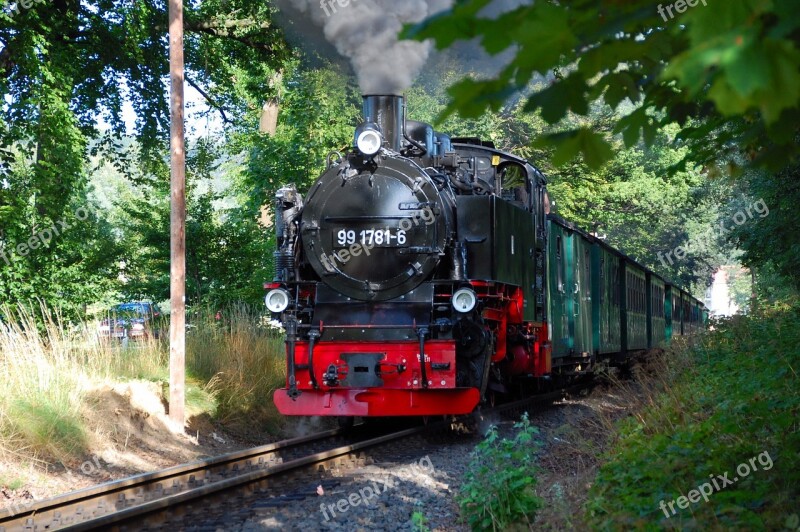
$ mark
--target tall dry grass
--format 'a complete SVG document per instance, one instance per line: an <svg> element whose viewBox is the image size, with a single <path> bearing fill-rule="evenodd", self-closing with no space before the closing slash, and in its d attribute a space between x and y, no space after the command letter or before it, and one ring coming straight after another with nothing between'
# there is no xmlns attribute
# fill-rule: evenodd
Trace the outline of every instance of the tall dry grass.
<svg viewBox="0 0 800 532"><path fill-rule="evenodd" d="M222 318L218 320L213 312L202 312L187 334L187 368L192 376L205 384L207 390L215 397L217 406L216 418L222 422L244 428L255 423L272 432L280 428L282 419L272 403L272 392L286 383L285 354L282 332L274 328L252 308L245 305L237 305L222 313Z"/></svg>
<svg viewBox="0 0 800 532"><path fill-rule="evenodd" d="M88 444L87 434L91 431L81 414L87 392L98 385L136 379L160 382L167 389L169 352L165 333L159 341L152 338L124 344L118 341L98 338L96 322L69 324L58 314L42 304L28 307L0 307L0 458L22 457L47 461L61 461L86 453ZM187 334L187 412L192 413L208 413L223 422L243 426L257 422L262 428L279 426L278 416L271 402L271 392L283 383L285 375L282 341L279 332L265 325L254 310L241 306L226 313L223 320L217 322L210 313L201 313Z"/></svg>

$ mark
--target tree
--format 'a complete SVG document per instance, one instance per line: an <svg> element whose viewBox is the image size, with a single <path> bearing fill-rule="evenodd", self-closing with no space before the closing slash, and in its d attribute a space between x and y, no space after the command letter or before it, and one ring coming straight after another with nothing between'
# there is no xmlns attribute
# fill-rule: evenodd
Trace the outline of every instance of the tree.
<svg viewBox="0 0 800 532"><path fill-rule="evenodd" d="M726 208L727 219L733 219L739 213L752 213L740 224L730 224L731 230L727 236L730 241L744 250L742 262L758 274L765 273L765 281L770 278L770 283L761 282L761 287L771 292L776 291L776 285L784 284L795 293L800 293L800 235L797 230L797 207L800 203L800 166L792 164L774 177L767 173L756 171L747 172L742 179L744 183L743 193Z"/></svg>
<svg viewBox="0 0 800 532"><path fill-rule="evenodd" d="M256 304L263 298L263 283L271 277L273 238L246 205L231 202L231 191L217 191L212 188L213 178L222 174L227 182L235 181L236 177L224 174L227 168L221 165L217 154L225 151L216 143L201 138L187 151L187 222L186 226L187 272L187 303L217 308L239 301ZM163 300L168 298L170 288L169 271L169 220L170 216L168 168L165 163L159 173L139 176L136 193L128 192L115 205L118 230L125 245L124 260L126 281L119 289L127 298Z"/></svg>
<svg viewBox="0 0 800 532"><path fill-rule="evenodd" d="M332 150L343 149L352 144L354 128L361 115L360 98L357 90L349 79L328 64L318 68L309 68L297 62L287 69L282 80L279 123L275 135L260 134L254 126L240 132L230 146L231 151L247 151L247 169L243 177L243 185L250 195L252 211L254 215L265 205L270 205L274 193L282 184L295 183L302 192L325 170L325 158ZM257 117L251 114L250 120L254 123Z"/></svg>
<svg viewBox="0 0 800 532"><path fill-rule="evenodd" d="M77 224L68 234L31 254L20 254L20 246L63 219L69 225L76 208L88 206L87 148L111 160L118 169L127 170L132 161L121 154L130 152L114 148L126 134L122 114L123 102L129 101L137 114L135 133L138 143L139 168L144 176L157 175L163 165L168 127L168 109L164 81L167 71L167 3L144 0L133 2L118 0L55 0L51 2L19 2L0 11L0 91L5 99L0 111L0 249L9 259L0 261L0 297L13 301L39 296L61 306L82 305L111 291L118 271L119 249L110 227L103 222ZM236 124L248 110L271 96L268 80L293 55L272 19L275 10L270 4L235 0L192 2L185 7L187 82L198 90L226 124ZM98 118L110 124L110 131L96 144Z"/></svg>
<svg viewBox="0 0 800 532"><path fill-rule="evenodd" d="M512 48L515 56L499 74L486 79L466 78L451 87L452 102L444 115L457 111L473 118L488 109L498 111L509 97L527 89L535 74L544 77L547 83L526 96L526 111L540 110L543 118L554 125L570 113L587 116L591 102L601 100L616 110L628 100L636 105L613 127L629 148L641 139L652 145L658 130L676 122L682 127L674 142L689 146L680 166L692 161L706 165L750 163L778 170L796 158L800 117L800 18L795 16L796 4L790 0L744 0L733 2L683 2L658 6L643 0L624 2L581 0L569 2L541 1L519 6L494 16L486 15L491 0L459 0L451 10L406 29L406 36L421 39L432 38L440 49L462 39L478 39L485 50L494 55ZM580 154L590 167L598 167L614 156L606 135L585 125L549 135L546 142L555 148L554 159L563 163Z"/></svg>

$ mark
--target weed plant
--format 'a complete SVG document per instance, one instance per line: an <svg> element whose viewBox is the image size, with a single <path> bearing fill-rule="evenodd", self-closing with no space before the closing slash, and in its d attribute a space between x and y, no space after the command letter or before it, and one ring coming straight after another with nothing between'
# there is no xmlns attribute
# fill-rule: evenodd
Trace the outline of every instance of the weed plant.
<svg viewBox="0 0 800 532"><path fill-rule="evenodd" d="M500 437L495 426L490 429L482 442L477 445L472 455L458 499L462 515L473 530L508 530L512 525L523 523L531 524L543 501L535 495L536 477L535 455L540 445L535 439L539 431L532 426L526 413L514 426L516 434L511 440Z"/></svg>

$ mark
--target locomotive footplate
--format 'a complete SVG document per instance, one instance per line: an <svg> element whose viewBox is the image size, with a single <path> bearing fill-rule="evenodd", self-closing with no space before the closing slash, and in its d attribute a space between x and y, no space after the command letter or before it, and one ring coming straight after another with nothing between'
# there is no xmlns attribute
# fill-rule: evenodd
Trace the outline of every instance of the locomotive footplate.
<svg viewBox="0 0 800 532"><path fill-rule="evenodd" d="M315 390L307 390L294 400L287 394L285 389L276 390L273 399L281 415L314 416L421 416L468 414L473 411L480 399L479 390L472 388L462 388L435 390L425 389L408 390L388 389L356 389Z"/></svg>

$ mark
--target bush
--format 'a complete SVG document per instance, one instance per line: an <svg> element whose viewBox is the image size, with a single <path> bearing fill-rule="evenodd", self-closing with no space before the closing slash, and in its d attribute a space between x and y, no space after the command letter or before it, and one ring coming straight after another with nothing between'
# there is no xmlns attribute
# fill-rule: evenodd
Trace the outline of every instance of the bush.
<svg viewBox="0 0 800 532"><path fill-rule="evenodd" d="M539 444L533 438L539 431L530 424L527 413L513 426L518 432L513 439L500 438L495 427L491 428L484 439L476 448L471 459L460 494L458 498L462 513L473 530L505 530L513 524L523 522L530 525L537 511L541 506L542 500L535 495L534 488L536 484L534 460Z"/></svg>

